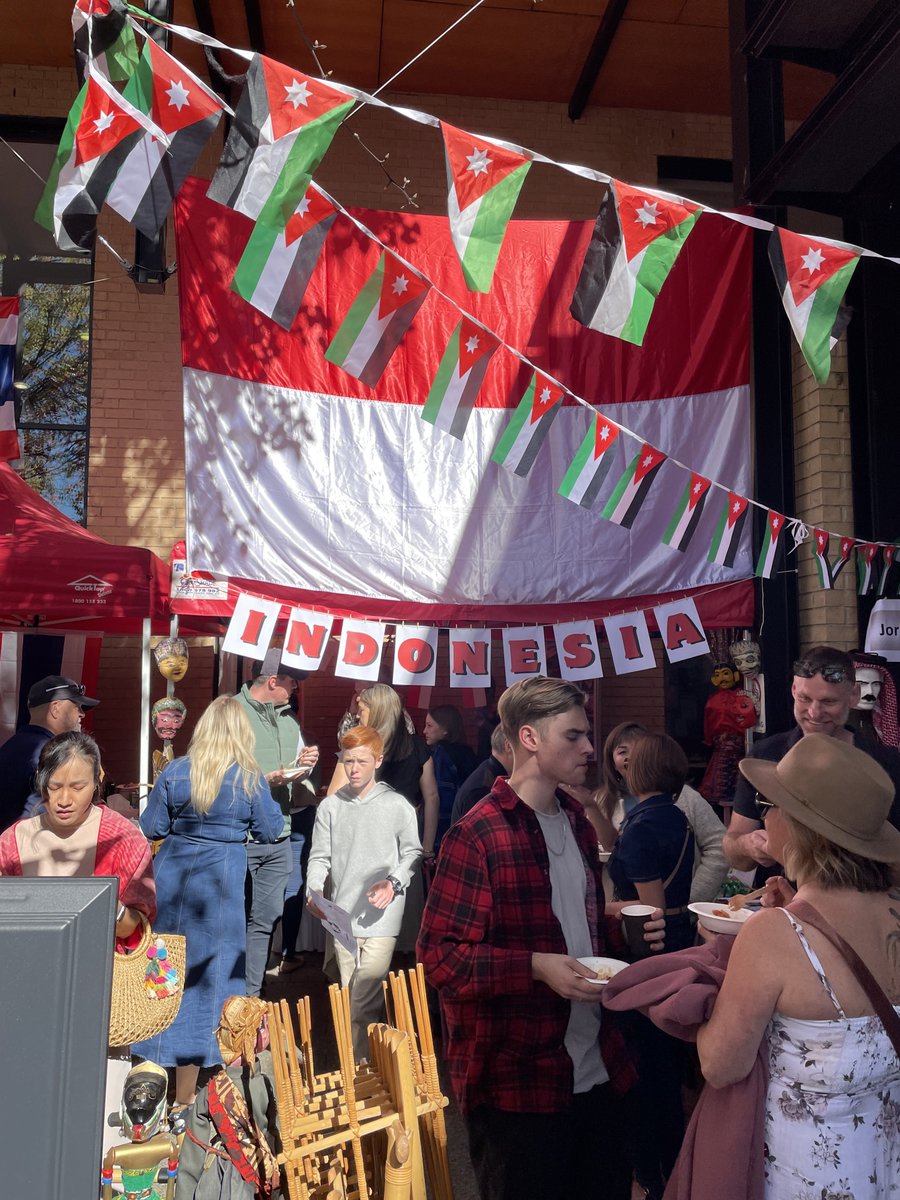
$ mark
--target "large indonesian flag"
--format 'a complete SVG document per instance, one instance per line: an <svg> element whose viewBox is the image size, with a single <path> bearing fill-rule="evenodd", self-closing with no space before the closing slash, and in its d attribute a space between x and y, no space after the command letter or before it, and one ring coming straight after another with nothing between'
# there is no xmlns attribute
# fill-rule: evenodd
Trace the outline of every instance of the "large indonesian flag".
<svg viewBox="0 0 900 1200"><path fill-rule="evenodd" d="M491 294L476 297L464 291L446 218L360 211L356 216L436 287L372 390L326 359L325 351L382 252L339 213L310 279L305 299L289 333L236 295L228 286L250 230L247 219L208 200L203 182L188 179L176 203L185 400L188 567L255 582L256 590L319 606L376 620L546 622L644 607L647 598L696 588L703 623L752 624L752 573L748 538L738 545L732 570L706 560L717 512L704 512L697 540L683 555L659 543L685 485L686 473L666 462L630 531L557 493L592 423L592 412L565 396L526 478L490 461L537 368L625 428L611 450L612 470L598 505L644 442L745 493L750 490L748 317L749 233L727 222L701 223L671 273L643 350L593 334L572 321L567 308L592 223L512 222L507 229ZM527 365L501 348L492 357L460 440L421 419L424 404L461 317L437 292L453 296L474 318L528 355Z"/></svg>

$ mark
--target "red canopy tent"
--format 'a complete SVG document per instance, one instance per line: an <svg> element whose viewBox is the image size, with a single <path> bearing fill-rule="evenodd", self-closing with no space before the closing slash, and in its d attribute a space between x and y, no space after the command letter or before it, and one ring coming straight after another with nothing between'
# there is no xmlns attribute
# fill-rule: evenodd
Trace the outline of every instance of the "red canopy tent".
<svg viewBox="0 0 900 1200"><path fill-rule="evenodd" d="M141 634L143 619L152 618L156 632L168 632L169 566L146 548L113 545L69 519L31 489L6 463L0 463L0 626L7 628L54 625L119 634Z"/></svg>

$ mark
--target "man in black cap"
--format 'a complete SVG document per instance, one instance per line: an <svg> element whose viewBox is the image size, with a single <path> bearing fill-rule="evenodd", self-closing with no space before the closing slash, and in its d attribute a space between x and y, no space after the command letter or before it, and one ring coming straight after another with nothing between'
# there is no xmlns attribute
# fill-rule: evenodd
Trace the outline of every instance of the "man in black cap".
<svg viewBox="0 0 900 1200"><path fill-rule="evenodd" d="M100 701L85 696L83 685L63 676L48 676L35 683L28 692L29 723L18 730L0 749L0 831L7 828L24 815L28 815L41 800L33 791L33 779L42 749L49 740L58 734L79 729L84 711L96 706Z"/></svg>
<svg viewBox="0 0 900 1200"><path fill-rule="evenodd" d="M282 915L287 887L292 872L291 819L292 788L315 766L319 751L314 747L299 748L299 727L290 707L290 699L307 673L281 663L281 650L272 648L236 697L244 706L253 728L255 738L254 757L285 817L283 837L275 844L247 843L249 896L246 960L246 992L252 996L260 996L269 955L272 933Z"/></svg>

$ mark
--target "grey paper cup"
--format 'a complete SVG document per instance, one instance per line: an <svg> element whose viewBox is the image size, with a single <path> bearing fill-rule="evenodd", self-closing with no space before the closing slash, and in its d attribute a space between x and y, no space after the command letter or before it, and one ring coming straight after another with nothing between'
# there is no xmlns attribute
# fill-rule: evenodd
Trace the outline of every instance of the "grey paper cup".
<svg viewBox="0 0 900 1200"><path fill-rule="evenodd" d="M625 939L633 958L638 959L650 956L653 952L649 943L644 940L644 925L650 918L654 910L651 905L636 904L625 906L621 911L621 915Z"/></svg>

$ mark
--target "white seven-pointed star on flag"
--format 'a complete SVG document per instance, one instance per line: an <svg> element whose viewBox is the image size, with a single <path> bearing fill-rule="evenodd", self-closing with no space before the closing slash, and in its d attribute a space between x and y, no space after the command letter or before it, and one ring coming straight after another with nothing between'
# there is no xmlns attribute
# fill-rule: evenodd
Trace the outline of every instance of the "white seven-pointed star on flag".
<svg viewBox="0 0 900 1200"><path fill-rule="evenodd" d="M732 512L736 514L740 511L741 506L739 502L735 501L732 507Z"/></svg>
<svg viewBox="0 0 900 1200"><path fill-rule="evenodd" d="M804 267L811 275L821 268L821 266L825 259L825 255L817 248L810 246L806 254L800 257Z"/></svg>
<svg viewBox="0 0 900 1200"><path fill-rule="evenodd" d="M472 154L466 156L469 165L467 169L475 175L484 174L488 174L488 169L492 162L488 157L488 151L473 149Z"/></svg>
<svg viewBox="0 0 900 1200"><path fill-rule="evenodd" d="M702 485L697 481L692 488L694 494L699 494L702 489Z"/></svg>
<svg viewBox="0 0 900 1200"><path fill-rule="evenodd" d="M117 114L113 111L105 112L101 112L99 117L95 119L94 124L97 133L101 133L107 130L111 125L114 119Z"/></svg>
<svg viewBox="0 0 900 1200"><path fill-rule="evenodd" d="M545 386L542 390L540 394L540 401L545 404L550 398L552 393L549 387Z"/></svg>
<svg viewBox="0 0 900 1200"><path fill-rule="evenodd" d="M297 207L296 214L301 217L305 216L309 210L311 202L308 196L304 196Z"/></svg>
<svg viewBox="0 0 900 1200"><path fill-rule="evenodd" d="M779 527L781 522L779 518L775 517L772 521L772 528L776 531Z"/></svg>
<svg viewBox="0 0 900 1200"><path fill-rule="evenodd" d="M189 93L182 81L171 80L171 86L166 93L169 97L169 105L177 108L179 112L189 103Z"/></svg>
<svg viewBox="0 0 900 1200"><path fill-rule="evenodd" d="M644 201L641 207L636 212L635 220L645 227L652 225L656 225L660 214L659 207L656 202L652 202Z"/></svg>
<svg viewBox="0 0 900 1200"><path fill-rule="evenodd" d="M824 537L820 534L817 540L820 549L824 547L825 541Z"/></svg>
<svg viewBox="0 0 900 1200"><path fill-rule="evenodd" d="M610 435L610 429L608 425L604 425L600 431L600 439L604 441L608 440Z"/></svg>
<svg viewBox="0 0 900 1200"><path fill-rule="evenodd" d="M310 90L305 82L299 83L296 79L292 79L291 85L285 87L287 101L292 104L295 110L301 105L308 106L308 100L311 94Z"/></svg>
<svg viewBox="0 0 900 1200"><path fill-rule="evenodd" d="M409 281L405 276L401 275L394 280L392 286L392 290L395 295L401 295L406 292L409 286Z"/></svg>
<svg viewBox="0 0 900 1200"><path fill-rule="evenodd" d="M653 460L652 456L648 455L643 458L641 465L645 468L647 468L652 464Z"/></svg>
<svg viewBox="0 0 900 1200"><path fill-rule="evenodd" d="M480 344L480 340L478 336L473 334L467 340L465 344L469 354L474 353Z"/></svg>

